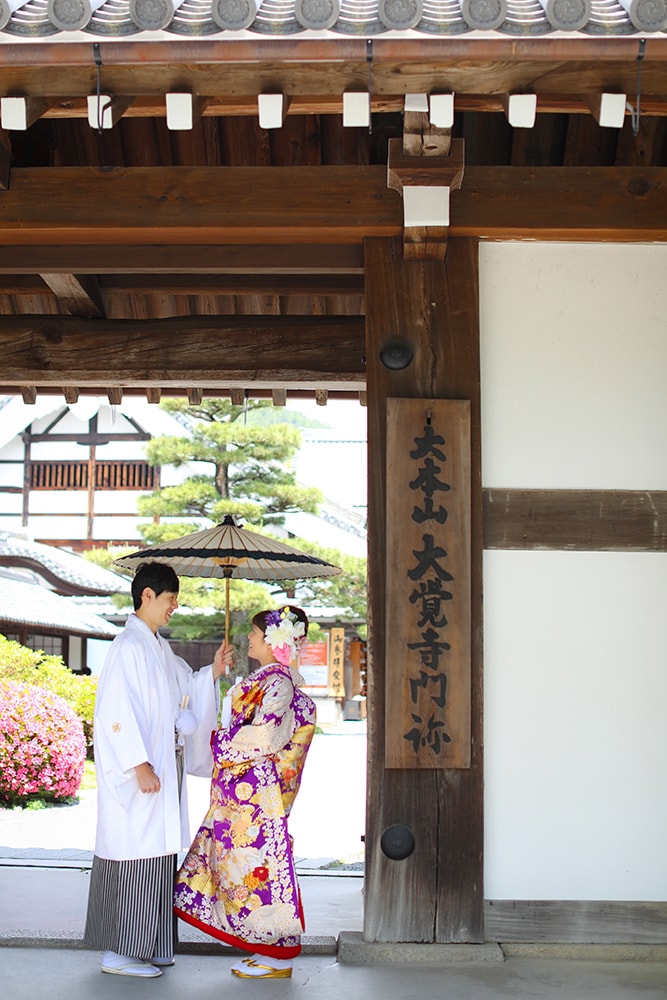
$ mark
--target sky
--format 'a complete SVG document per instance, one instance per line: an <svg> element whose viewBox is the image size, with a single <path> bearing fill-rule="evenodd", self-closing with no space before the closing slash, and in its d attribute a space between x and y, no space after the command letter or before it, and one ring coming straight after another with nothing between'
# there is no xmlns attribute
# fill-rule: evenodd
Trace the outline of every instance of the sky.
<svg viewBox="0 0 667 1000"><path fill-rule="evenodd" d="M290 410L297 410L303 413L309 418L328 425L337 430L358 440L366 440L367 432L367 410L357 400L337 399L330 399L325 406L318 406L315 400L303 399L291 400L288 395L288 406Z"/></svg>
<svg viewBox="0 0 667 1000"><path fill-rule="evenodd" d="M288 406L293 410L298 410L310 418L328 426L324 428L305 428L301 430L302 446L298 456L296 470L298 480L306 485L318 486L329 500L351 509L365 508L367 496L366 471L366 409L354 400L335 400L327 403L326 407L319 406L312 400L298 400Z"/></svg>

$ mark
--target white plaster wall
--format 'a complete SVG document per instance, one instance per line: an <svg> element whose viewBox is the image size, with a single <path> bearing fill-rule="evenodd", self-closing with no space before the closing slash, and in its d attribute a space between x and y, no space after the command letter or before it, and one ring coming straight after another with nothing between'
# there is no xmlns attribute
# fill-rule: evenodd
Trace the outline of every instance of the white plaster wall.
<svg viewBox="0 0 667 1000"><path fill-rule="evenodd" d="M667 246L499 243L480 245L480 302L483 402L483 483L487 487L667 489Z"/></svg>
<svg viewBox="0 0 667 1000"><path fill-rule="evenodd" d="M486 898L666 900L667 886L667 555L651 553L485 552L484 563L486 836L485 891ZM529 244L483 244L480 251L483 483L485 487L667 489L667 332L667 247Z"/></svg>

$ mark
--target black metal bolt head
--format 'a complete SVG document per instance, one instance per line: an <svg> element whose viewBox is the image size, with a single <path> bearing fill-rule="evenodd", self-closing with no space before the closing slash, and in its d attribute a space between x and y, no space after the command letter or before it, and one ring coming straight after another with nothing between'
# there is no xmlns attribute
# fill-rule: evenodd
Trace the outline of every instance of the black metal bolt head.
<svg viewBox="0 0 667 1000"><path fill-rule="evenodd" d="M399 339L391 340L380 349L380 358L384 366L391 370L401 370L407 367L411 363L413 356L413 352L410 346L406 341Z"/></svg>
<svg viewBox="0 0 667 1000"><path fill-rule="evenodd" d="M382 834L380 844L383 852L390 860L403 860L408 857L413 853L415 846L415 840L412 831L406 826L402 824L393 824L386 828Z"/></svg>

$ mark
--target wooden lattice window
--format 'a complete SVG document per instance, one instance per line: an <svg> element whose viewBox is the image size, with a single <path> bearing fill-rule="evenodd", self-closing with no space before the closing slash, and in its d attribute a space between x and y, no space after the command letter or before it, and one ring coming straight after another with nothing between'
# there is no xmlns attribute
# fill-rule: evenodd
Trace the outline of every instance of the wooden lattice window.
<svg viewBox="0 0 667 1000"><path fill-rule="evenodd" d="M95 490L151 490L155 488L156 482L156 470L144 462L105 462L97 463L95 469Z"/></svg>
<svg viewBox="0 0 667 1000"><path fill-rule="evenodd" d="M95 490L153 490L157 483L157 470L142 461L99 462L95 464ZM89 485L89 462L30 462L30 489L35 490L87 490Z"/></svg>
<svg viewBox="0 0 667 1000"><path fill-rule="evenodd" d="M89 471L87 462L31 462L30 467L30 487L34 490L84 490L88 488L88 481Z"/></svg>

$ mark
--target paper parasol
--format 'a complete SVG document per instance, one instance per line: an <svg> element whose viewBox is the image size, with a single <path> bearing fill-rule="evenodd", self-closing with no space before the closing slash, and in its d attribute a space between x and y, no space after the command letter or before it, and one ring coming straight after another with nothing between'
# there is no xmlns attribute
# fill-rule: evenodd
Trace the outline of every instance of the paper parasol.
<svg viewBox="0 0 667 1000"><path fill-rule="evenodd" d="M143 562L155 560L169 564L178 575L199 578L225 578L226 585L225 642L229 641L229 593L230 579L235 578L262 581L337 576L341 569L317 557L295 549L280 541L248 530L237 524L232 515L227 515L221 524L126 555L115 561L116 565L135 570Z"/></svg>

